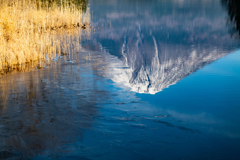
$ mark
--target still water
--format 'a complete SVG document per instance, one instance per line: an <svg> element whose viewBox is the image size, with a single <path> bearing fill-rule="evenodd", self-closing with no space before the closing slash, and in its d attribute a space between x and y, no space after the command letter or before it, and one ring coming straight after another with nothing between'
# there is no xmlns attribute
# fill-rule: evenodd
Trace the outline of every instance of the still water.
<svg viewBox="0 0 240 160"><path fill-rule="evenodd" d="M0 78L0 159L145 159L240 159L240 49L240 43L237 29L231 21L231 8L222 0L88 0L92 16L91 22L92 30L90 37L82 41L79 45L81 52L73 54L76 63L66 63L66 57L54 62L46 68L29 72L12 74Z"/></svg>

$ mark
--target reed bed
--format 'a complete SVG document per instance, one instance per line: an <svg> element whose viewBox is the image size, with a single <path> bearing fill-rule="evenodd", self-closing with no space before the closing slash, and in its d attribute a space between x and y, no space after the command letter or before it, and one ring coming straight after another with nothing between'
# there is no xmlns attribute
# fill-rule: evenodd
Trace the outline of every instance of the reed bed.
<svg viewBox="0 0 240 160"><path fill-rule="evenodd" d="M90 31L90 18L89 9L87 8L86 12L83 12L82 7L70 0L49 1L37 0L0 0L0 69L0 73L4 74L5 73L15 69L20 70L22 65L38 61L40 66L42 61L55 59L64 51L70 53L69 47L74 38L78 39L81 34L83 29Z"/></svg>

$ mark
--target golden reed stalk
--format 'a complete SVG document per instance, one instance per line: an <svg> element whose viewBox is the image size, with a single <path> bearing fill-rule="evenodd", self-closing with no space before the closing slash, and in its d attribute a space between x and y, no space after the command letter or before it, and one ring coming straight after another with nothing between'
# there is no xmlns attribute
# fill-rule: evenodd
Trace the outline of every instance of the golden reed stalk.
<svg viewBox="0 0 240 160"><path fill-rule="evenodd" d="M63 47L68 48L69 42L66 37L66 35L79 37L83 28L90 32L90 18L89 9L84 13L80 5L76 4L70 0L47 1L45 0L0 0L0 73L4 74L14 69L21 70L22 65L35 61L44 61L48 55L51 59L62 53ZM75 33L77 30L78 34Z"/></svg>

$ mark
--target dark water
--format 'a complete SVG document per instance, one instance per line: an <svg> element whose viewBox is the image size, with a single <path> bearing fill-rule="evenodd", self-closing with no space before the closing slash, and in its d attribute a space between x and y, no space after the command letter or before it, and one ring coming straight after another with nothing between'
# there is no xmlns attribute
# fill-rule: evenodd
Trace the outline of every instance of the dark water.
<svg viewBox="0 0 240 160"><path fill-rule="evenodd" d="M29 72L12 74L0 78L0 159L145 159L240 159L240 50L240 42L238 36L237 19L230 17L237 15L231 5L219 0L88 0L92 15L91 23L93 27L90 40L86 40L79 44L81 51L73 56L78 61L74 63L66 63L66 57L53 63L46 68Z"/></svg>

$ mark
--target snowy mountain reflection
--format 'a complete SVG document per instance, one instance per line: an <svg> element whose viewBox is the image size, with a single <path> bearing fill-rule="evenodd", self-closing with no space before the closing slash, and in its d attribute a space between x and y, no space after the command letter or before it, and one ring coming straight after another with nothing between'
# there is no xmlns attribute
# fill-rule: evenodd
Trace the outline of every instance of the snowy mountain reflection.
<svg viewBox="0 0 240 160"><path fill-rule="evenodd" d="M147 93L154 94L176 83L180 80L208 64L224 56L228 53L237 48L238 43L232 39L226 26L226 21L225 17L227 14L223 9L219 1L205 1L199 0L189 3L189 1L180 1L184 4L178 4L179 1L163 1L157 0L150 4L146 1L140 1L139 3L123 2L118 2L118 4L110 4L106 3L102 8L91 8L98 11L101 14L93 15L93 25L96 29L100 25L101 29L92 35L92 42L104 51L116 56L123 62L123 68L117 68L113 71L114 75L111 79L115 82L122 83L126 86L130 87L132 91L140 93ZM89 2L93 4L98 3L94 1ZM129 7L122 8L123 4ZM214 13L212 7L216 8ZM144 9L140 7L144 5ZM170 3L176 5L169 5ZM85 47L89 44L88 42Z"/></svg>

